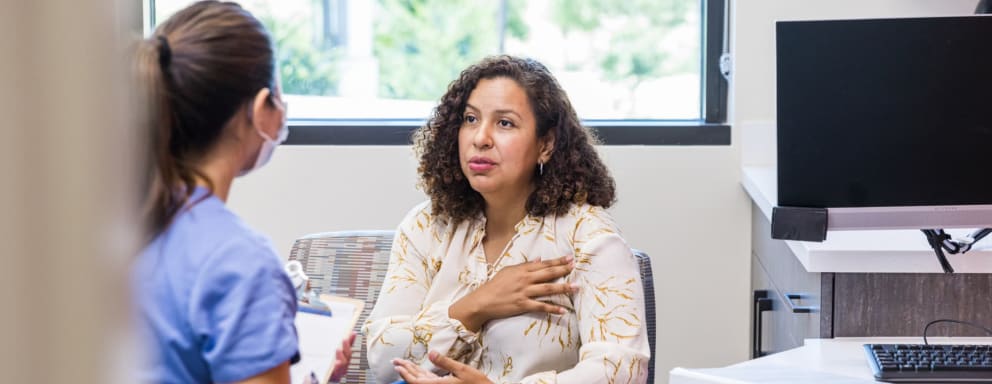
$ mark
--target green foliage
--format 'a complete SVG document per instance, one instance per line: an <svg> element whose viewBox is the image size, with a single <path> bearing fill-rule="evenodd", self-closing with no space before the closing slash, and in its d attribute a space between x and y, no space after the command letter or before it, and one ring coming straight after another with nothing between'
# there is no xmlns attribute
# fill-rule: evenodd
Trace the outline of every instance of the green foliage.
<svg viewBox="0 0 992 384"><path fill-rule="evenodd" d="M336 95L339 78L335 64L335 52L310 49L304 47L283 45L280 49L280 73L285 94L332 96Z"/></svg>
<svg viewBox="0 0 992 384"><path fill-rule="evenodd" d="M273 12L258 12L259 19L265 24L271 35L278 50L277 57L284 94L332 96L336 95L339 78L336 58L340 55L336 49L317 48L314 37L304 27L311 25L309 20L285 19L280 20L270 16Z"/></svg>
<svg viewBox="0 0 992 384"><path fill-rule="evenodd" d="M677 27L683 25L690 10L699 6L698 1L684 0L553 0L553 19L564 34L589 33L605 28L612 32L609 37L609 43L603 47L592 47L598 50L593 56L602 58L597 63L607 79L615 81L626 81L632 90L642 81L678 71L685 71L698 62L698 55L693 55L681 63L669 63L670 56L658 44ZM568 63L572 67L581 67L582 63Z"/></svg>
<svg viewBox="0 0 992 384"><path fill-rule="evenodd" d="M426 100L436 100L445 92L447 84L456 78L462 69L488 55L497 52L499 43L498 2L493 1L427 0L379 0L379 6L374 28L374 53L380 64L379 93L381 97Z"/></svg>
<svg viewBox="0 0 992 384"><path fill-rule="evenodd" d="M448 84L457 77L461 70L485 56L498 53L500 34L506 39L526 40L532 36L522 17L528 6L527 0L506 0L506 25L501 28L499 18L500 1L424 0L377 0L378 4L374 25L374 53L379 63L379 97L424 100L436 100L444 93ZM588 36L607 34L608 44L590 45L595 62L582 61L566 62L566 67L575 70L597 70L608 80L623 82L633 91L642 81L672 73L692 70L698 63L698 51L676 61L658 45L672 30L686 22L686 16L700 0L552 0L552 20L565 35ZM269 29L279 49L280 72L285 93L312 95L335 95L340 78L337 66L340 53L336 48L325 48L314 38L310 19L276 19L266 10L257 13Z"/></svg>
<svg viewBox="0 0 992 384"><path fill-rule="evenodd" d="M601 8L598 1L592 0L555 0L553 4L553 20L561 29L566 34L575 31L580 31L587 32L596 29L600 24L599 16Z"/></svg>
<svg viewBox="0 0 992 384"><path fill-rule="evenodd" d="M700 6L698 0L553 0L553 19L565 32L578 31L588 32L598 28L603 25L606 20L617 18L622 19L645 18L650 21L651 28L669 29L685 22L685 16L690 9Z"/></svg>
<svg viewBox="0 0 992 384"><path fill-rule="evenodd" d="M529 35L529 29L523 20L522 13L525 9L527 4L525 0L508 0L507 4L506 29L509 36L519 40L526 40Z"/></svg>

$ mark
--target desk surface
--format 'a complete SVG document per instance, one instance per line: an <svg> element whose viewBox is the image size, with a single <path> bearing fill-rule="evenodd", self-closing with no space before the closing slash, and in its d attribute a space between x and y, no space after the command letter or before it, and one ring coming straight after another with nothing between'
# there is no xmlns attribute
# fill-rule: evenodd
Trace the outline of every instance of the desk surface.
<svg viewBox="0 0 992 384"><path fill-rule="evenodd" d="M693 384L714 383L733 384L756 383L796 383L813 384L826 383L859 384L875 383L862 345L872 343L878 344L893 343L923 343L920 337L903 337L899 338L858 338L806 339L805 346L722 368L698 369L675 368L670 373L669 384ZM957 338L929 338L930 344L992 344L992 338L959 337Z"/></svg>

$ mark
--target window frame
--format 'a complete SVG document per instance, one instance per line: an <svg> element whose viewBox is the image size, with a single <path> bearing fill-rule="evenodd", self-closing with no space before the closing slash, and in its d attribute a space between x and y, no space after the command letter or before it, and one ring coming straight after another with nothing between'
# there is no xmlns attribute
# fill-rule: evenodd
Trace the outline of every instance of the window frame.
<svg viewBox="0 0 992 384"><path fill-rule="evenodd" d="M702 27L702 51L700 56L702 73L701 106L701 120L582 119L584 125L593 129L604 145L693 146L729 146L731 142L731 130L727 119L728 97L728 83L720 71L720 57L726 50L728 21L727 16L727 0L700 0ZM318 145L377 146L410 145L413 132L425 123L425 119L372 119L289 119L289 137L283 145ZM150 31L154 25L155 15L155 0L147 0L146 21Z"/></svg>

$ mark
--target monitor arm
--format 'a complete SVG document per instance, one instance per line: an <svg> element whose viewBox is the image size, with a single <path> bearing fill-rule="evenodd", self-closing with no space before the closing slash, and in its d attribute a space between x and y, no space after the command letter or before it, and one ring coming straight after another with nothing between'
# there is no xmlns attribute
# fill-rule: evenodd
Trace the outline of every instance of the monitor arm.
<svg viewBox="0 0 992 384"><path fill-rule="evenodd" d="M952 273L955 272L945 256L944 251L950 254L962 254L968 252L974 244L991 233L992 233L992 228L983 228L975 231L963 238L959 239L954 239L942 229L925 229L921 230L925 235L939 262L945 273Z"/></svg>

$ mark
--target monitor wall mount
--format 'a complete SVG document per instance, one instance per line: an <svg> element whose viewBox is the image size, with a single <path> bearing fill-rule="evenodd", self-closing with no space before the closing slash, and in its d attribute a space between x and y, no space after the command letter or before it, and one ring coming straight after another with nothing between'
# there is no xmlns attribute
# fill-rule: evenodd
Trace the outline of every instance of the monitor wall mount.
<svg viewBox="0 0 992 384"><path fill-rule="evenodd" d="M828 208L782 207L773 207L771 223L771 235L773 239L801 241L823 242L826 238L828 225ZM963 254L972 249L973 245L992 232L992 228L981 228L962 238L954 238L943 229L921 229L945 273L953 273L954 270L947 259L945 254Z"/></svg>

